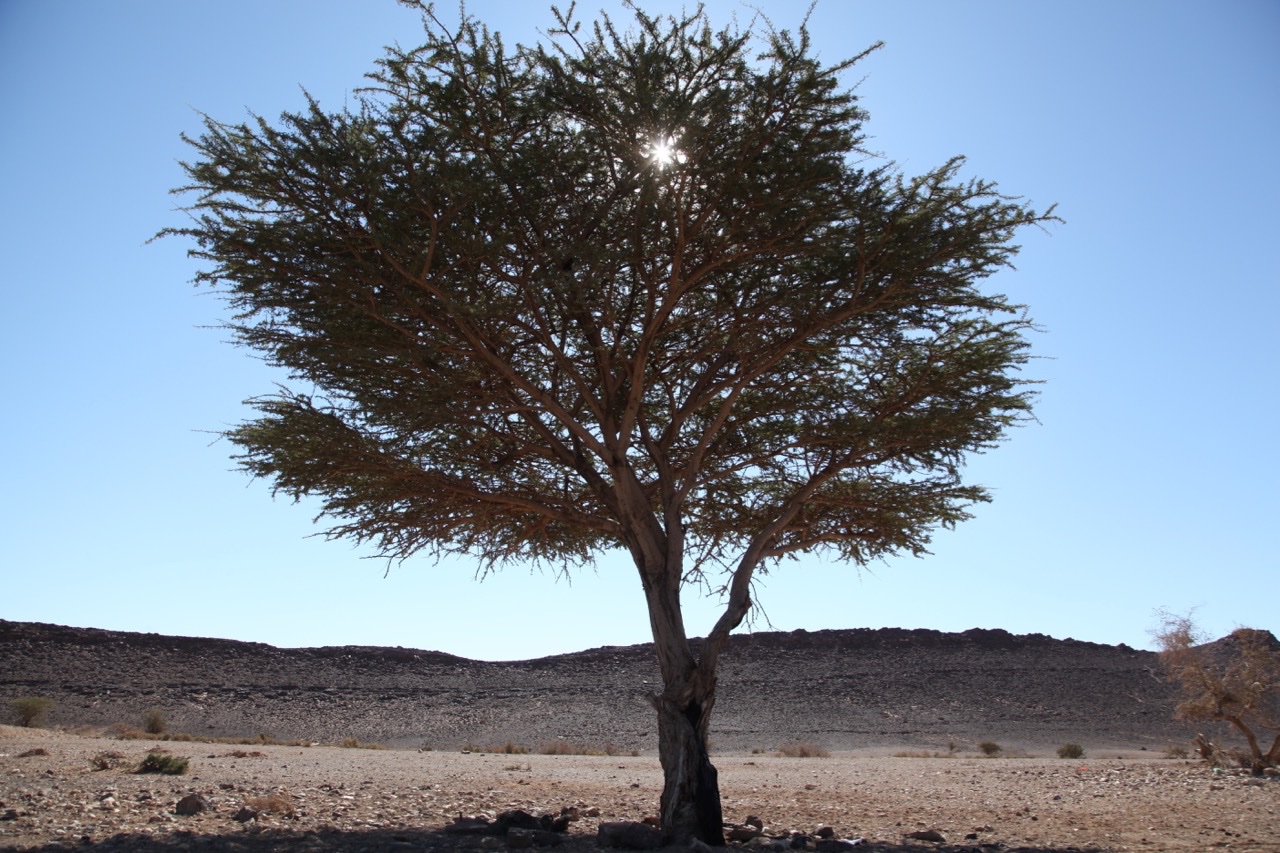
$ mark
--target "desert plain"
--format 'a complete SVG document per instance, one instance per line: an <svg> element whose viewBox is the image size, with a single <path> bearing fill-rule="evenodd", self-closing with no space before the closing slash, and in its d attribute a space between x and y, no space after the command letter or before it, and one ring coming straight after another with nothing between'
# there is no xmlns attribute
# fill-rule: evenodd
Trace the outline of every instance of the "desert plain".
<svg viewBox="0 0 1280 853"><path fill-rule="evenodd" d="M662 779L644 696L655 676L645 647L609 648L535 661L482 663L430 652L366 649L284 650L260 645L0 622L0 701L19 695L49 695L55 703L43 728L0 727L0 850L268 851L485 851L532 843L531 834L458 834L459 817L494 821L505 813L575 817L565 833L535 839L571 853L596 849L599 826L655 816ZM726 822L762 828L742 849L837 849L879 851L1280 851L1280 780L1215 769L1181 753L1192 731L1172 719L1172 696L1154 672L1151 652L1002 632L854 631L752 635L728 650L712 739ZM161 709L169 729L200 740L168 740L138 732L145 709ZM148 753L189 759L182 775L135 772ZM541 754L544 743L564 741L610 755ZM798 742L819 747L826 757L782 755ZM1059 758L1055 748L1068 740L1083 746L1080 758ZM1002 745L995 758L983 754L984 741Z"/></svg>

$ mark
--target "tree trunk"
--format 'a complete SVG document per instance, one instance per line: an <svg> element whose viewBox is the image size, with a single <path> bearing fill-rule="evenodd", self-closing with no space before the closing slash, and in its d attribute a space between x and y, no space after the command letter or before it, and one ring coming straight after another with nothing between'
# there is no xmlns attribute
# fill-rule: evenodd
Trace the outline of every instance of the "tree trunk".
<svg viewBox="0 0 1280 853"><path fill-rule="evenodd" d="M658 715L659 753L664 775L664 788L661 800L661 825L672 843L686 844L695 839L717 847L725 845L717 773L708 757L706 745L711 711L714 704L716 654L704 655L702 662L694 658L683 623L679 597L681 576L678 555L663 555L654 560L652 554L636 556L645 590L658 661L663 680L663 691L649 698Z"/></svg>
<svg viewBox="0 0 1280 853"><path fill-rule="evenodd" d="M711 708L714 703L714 684L697 688L700 678L690 685L671 685L652 700L658 715L659 752L664 774L664 787L661 799L662 826L674 844L687 844L695 838L712 846L724 846L722 806L718 787L718 773L708 758L707 734Z"/></svg>

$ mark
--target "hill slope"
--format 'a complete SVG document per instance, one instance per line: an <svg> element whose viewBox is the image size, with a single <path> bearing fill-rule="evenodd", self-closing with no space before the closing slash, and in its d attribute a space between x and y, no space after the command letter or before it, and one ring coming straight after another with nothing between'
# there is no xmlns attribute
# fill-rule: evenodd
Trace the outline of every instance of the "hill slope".
<svg viewBox="0 0 1280 853"><path fill-rule="evenodd" d="M348 737L388 744L455 748L467 742L483 745L511 741L533 747L552 739L647 750L657 748L653 714L644 698L660 683L651 646L609 647L528 661L483 663L432 651L360 647L282 649L258 643L127 633L0 620L0 703L21 695L45 695L58 703L48 722L59 725L139 725L145 708L162 708L173 730L219 736L269 734L275 737L338 741ZM1046 749L1070 740L1091 747L1159 748L1186 740L1191 732L1172 721L1173 693L1154 677L1155 654L1129 648L978 629L952 635L928 630L856 629L736 635L723 656L712 738L718 751L768 750L793 739L810 740L831 748L971 749L980 740L995 740L1007 748Z"/></svg>

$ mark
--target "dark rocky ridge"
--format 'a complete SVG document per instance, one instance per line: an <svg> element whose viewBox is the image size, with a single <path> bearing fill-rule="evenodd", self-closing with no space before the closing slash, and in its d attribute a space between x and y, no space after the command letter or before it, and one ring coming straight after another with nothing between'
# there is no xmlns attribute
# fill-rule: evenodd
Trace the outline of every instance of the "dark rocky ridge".
<svg viewBox="0 0 1280 853"><path fill-rule="evenodd" d="M213 736L257 735L334 742L349 737L399 746L521 743L533 748L548 740L655 750L655 726L645 698L660 682L650 645L612 647L519 662L480 662L432 651L347 646L286 650L258 643L107 631L0 620L0 703L22 695L44 695L57 702L48 722L63 726L139 725L146 708L161 708L173 730ZM954 635L930 630L853 629L735 635L722 660L712 739L718 751L771 749L790 740L810 740L832 749L878 748L944 750L950 742L968 752L981 740L995 740L1009 749L1045 750L1071 740L1091 748L1161 748L1186 741L1192 732L1171 719L1175 696L1156 676L1156 654L1128 648L979 628Z"/></svg>

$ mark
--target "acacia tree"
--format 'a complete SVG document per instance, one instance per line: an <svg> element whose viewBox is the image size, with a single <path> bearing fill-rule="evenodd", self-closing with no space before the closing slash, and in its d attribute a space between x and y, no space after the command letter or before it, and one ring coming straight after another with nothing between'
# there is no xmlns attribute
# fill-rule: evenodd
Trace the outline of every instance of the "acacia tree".
<svg viewBox="0 0 1280 853"><path fill-rule="evenodd" d="M1226 723L1245 739L1249 749L1247 756L1241 756L1241 762L1257 772L1280 764L1280 644L1269 631L1242 627L1212 644L1188 615L1161 613L1161 624L1154 632L1162 667L1183 698L1175 710L1178 718L1190 721L1214 721ZM1210 759L1215 750L1201 734L1201 753ZM1273 737L1269 745L1259 741L1259 737Z"/></svg>
<svg viewBox="0 0 1280 853"><path fill-rule="evenodd" d="M823 66L804 33L713 28L704 14L656 18L639 11L625 30L605 18L586 30L563 12L545 43L511 49L474 18L450 28L422 5L425 43L415 50L389 49L352 108L328 113L312 100L303 112L233 124L208 119L188 165L191 224L170 231L193 239L202 282L220 289L234 311L233 336L308 386L251 400L258 416L228 432L243 467L287 495L321 497L332 535L370 542L397 559L417 553L474 555L486 569L508 561L546 561L568 571L618 547L632 556L646 600L664 686L654 697L664 778L661 819L673 838L723 844L716 772L705 751L719 655L751 607L752 578L791 554L826 551L859 564L895 552L924 553L932 529L956 524L986 492L960 479L965 456L991 447L1029 411L1030 391L1016 373L1028 357L1023 309L978 285L1013 256L1015 231L1048 218L982 180L961 180L959 159L911 179L862 151L864 113L840 77L861 57ZM681 613L681 591L694 582L718 589L725 607L695 656Z"/></svg>

